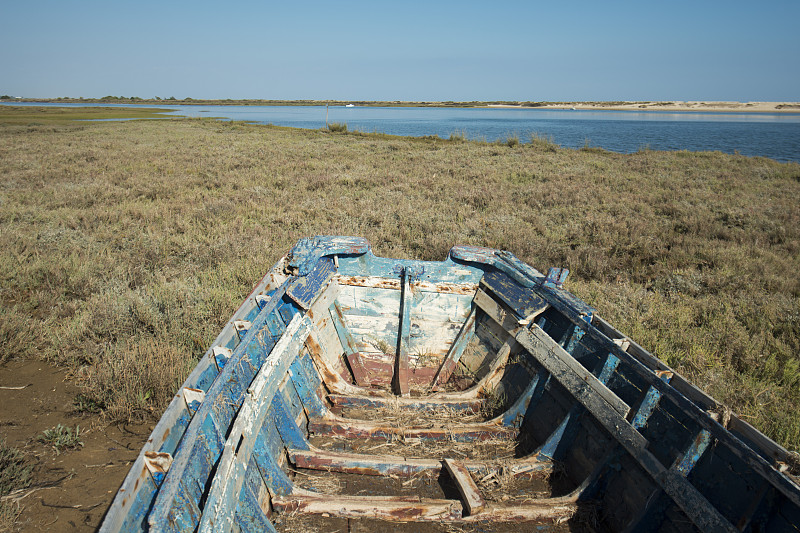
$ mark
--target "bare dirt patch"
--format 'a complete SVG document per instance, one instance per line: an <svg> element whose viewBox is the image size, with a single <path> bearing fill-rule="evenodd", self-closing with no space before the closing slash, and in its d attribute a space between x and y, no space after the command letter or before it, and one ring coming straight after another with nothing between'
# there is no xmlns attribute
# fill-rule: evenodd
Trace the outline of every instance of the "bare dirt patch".
<svg viewBox="0 0 800 533"><path fill-rule="evenodd" d="M16 506L20 513L13 531L93 531L97 529L118 488L150 431L149 425L129 426L107 426L99 416L86 416L76 412L73 402L81 389L66 380L65 371L41 361L10 361L0 368L0 439L5 439L8 445L22 451L33 468L31 487L11 494L6 502ZM80 426L80 440L84 445L59 451L37 439L43 432L59 424L72 428Z"/></svg>

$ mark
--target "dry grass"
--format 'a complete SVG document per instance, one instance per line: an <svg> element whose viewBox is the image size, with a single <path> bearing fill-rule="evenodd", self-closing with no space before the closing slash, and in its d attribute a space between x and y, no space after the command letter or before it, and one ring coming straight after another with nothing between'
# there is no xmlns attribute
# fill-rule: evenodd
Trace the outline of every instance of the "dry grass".
<svg viewBox="0 0 800 533"><path fill-rule="evenodd" d="M89 397L116 419L156 417L235 308L269 266L301 237L317 234L361 235L369 239L378 255L441 260L455 243L505 248L542 270L554 264L572 270L568 288L599 308L603 316L780 443L800 449L800 280L800 165L715 153L645 151L629 155L560 149L542 141L519 146L300 130L188 119L107 123L0 124L0 357L41 357L69 366Z"/></svg>

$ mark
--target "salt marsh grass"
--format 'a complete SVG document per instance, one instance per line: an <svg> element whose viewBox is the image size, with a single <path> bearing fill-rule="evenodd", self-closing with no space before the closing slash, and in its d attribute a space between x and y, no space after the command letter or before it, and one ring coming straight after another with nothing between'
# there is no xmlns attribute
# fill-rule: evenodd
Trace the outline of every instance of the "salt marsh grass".
<svg viewBox="0 0 800 533"><path fill-rule="evenodd" d="M8 121L9 112L0 107L0 359L42 357L68 367L74 380L84 386L83 402L104 407L107 417L118 420L157 418L189 371L263 273L301 237L318 234L364 235L380 256L443 260L452 245L467 244L507 249L540 269L561 265L572 270L566 287L597 307L601 315L777 441L793 449L800 449L800 358L800 165L718 153L642 151L626 155L596 149L566 150L541 137L510 149L498 144L300 130L193 119L107 123Z"/></svg>

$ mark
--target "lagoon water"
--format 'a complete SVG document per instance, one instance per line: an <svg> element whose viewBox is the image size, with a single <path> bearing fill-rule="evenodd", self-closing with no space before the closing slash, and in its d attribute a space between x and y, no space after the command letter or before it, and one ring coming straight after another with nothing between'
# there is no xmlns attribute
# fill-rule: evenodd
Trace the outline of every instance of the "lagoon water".
<svg viewBox="0 0 800 533"><path fill-rule="evenodd" d="M327 111L328 122L346 123L350 131L375 132L407 136L436 135L445 139L455 133L471 139L502 140L515 135L523 142L528 142L532 134L547 138L564 147L577 148L587 145L618 152L629 153L645 148L656 150L718 151L768 157L781 161L800 161L800 114L790 113L614 111L487 108L355 107L330 106ZM151 106L172 110L171 114L195 117L207 117L312 129L325 128L326 106L249 106L159 105ZM111 105L107 104L53 104L62 106ZM113 106L126 107L131 105L118 104Z"/></svg>

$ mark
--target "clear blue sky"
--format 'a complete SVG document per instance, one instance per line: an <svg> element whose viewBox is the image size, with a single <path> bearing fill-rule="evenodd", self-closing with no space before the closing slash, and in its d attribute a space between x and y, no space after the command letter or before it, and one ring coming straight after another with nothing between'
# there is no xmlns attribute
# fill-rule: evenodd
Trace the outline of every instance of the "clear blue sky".
<svg viewBox="0 0 800 533"><path fill-rule="evenodd" d="M151 97L379 100L681 100L800 101L800 0L754 2L705 0L658 2L570 1L441 2L317 1L280 2L86 1L4 0L0 6L0 94L34 97L100 97L105 95Z"/></svg>

